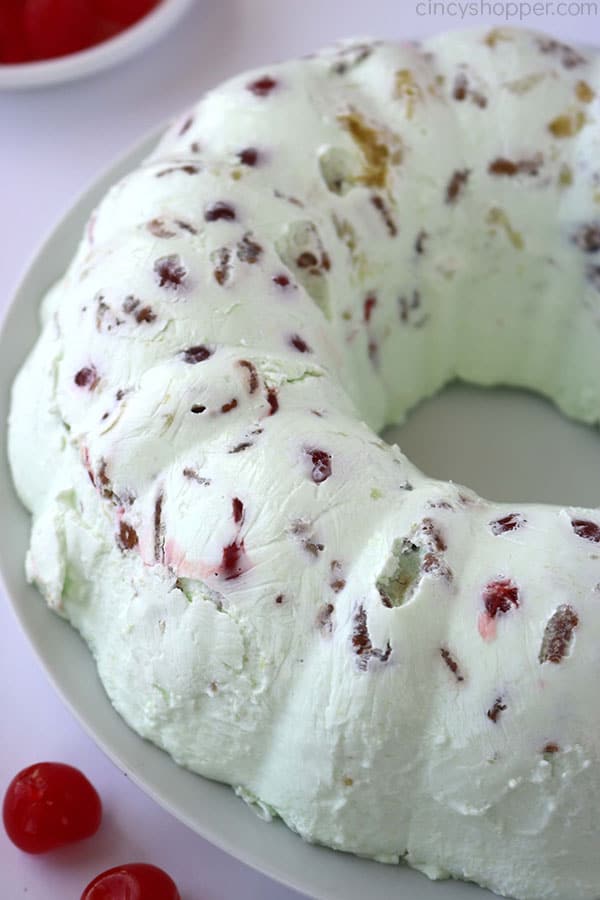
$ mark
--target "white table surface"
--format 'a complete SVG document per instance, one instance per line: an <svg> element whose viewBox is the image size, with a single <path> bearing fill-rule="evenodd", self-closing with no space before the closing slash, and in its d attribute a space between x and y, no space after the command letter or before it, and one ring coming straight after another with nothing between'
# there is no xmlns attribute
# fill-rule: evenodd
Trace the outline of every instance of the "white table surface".
<svg viewBox="0 0 600 900"><path fill-rule="evenodd" d="M36 247L79 192L114 159L151 128L190 103L206 88L245 68L304 53L341 36L419 37L444 29L487 22L501 24L510 4L493 3L496 16L418 15L416 0L209 0L199 0L191 12L162 42L125 65L82 81L43 90L0 93L0 160L2 209L0 215L0 314L10 300L12 291ZM149 861L164 867L177 880L183 900L292 900L300 895L258 874L205 842L150 800L107 759L77 723L50 686L5 601L0 594L0 793L18 769L43 758L69 762L82 768L100 791L106 809L103 824L95 840L40 858L26 856L11 845L0 827L0 897L4 900L77 900L87 881L100 870L127 861ZM550 31L564 40L600 41L600 3L597 15L527 16L521 24ZM459 3L445 4L449 13L459 9ZM434 5L427 0L418 9L425 12Z"/></svg>

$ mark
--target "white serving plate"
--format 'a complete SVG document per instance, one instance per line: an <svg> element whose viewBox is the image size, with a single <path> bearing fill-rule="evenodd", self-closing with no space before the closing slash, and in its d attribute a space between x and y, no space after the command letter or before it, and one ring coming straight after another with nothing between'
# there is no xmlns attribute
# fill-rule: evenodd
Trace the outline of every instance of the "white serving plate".
<svg viewBox="0 0 600 900"><path fill-rule="evenodd" d="M78 79L118 64L136 54L153 43L166 33L180 18L195 0L163 0L158 6L136 23L112 38L84 50L62 57L28 63L0 65L0 90L35 88Z"/></svg>
<svg viewBox="0 0 600 900"><path fill-rule="evenodd" d="M151 136L110 169L75 204L50 235L30 265L7 314L0 335L0 571L8 597L47 674L70 709L107 755L158 803L205 838L252 867L312 897L329 900L490 900L492 895L472 885L455 882L432 882L407 867L387 866L307 844L280 823L264 824L225 786L204 779L177 766L168 755L134 733L114 711L98 679L91 655L75 630L47 609L38 592L25 583L23 567L29 536L29 517L16 497L7 467L6 426L11 382L38 334L38 306L44 291L62 274L73 254L88 215L111 184L137 164L146 155L158 136ZM600 486L593 477L600 441L596 432L560 418L547 403L524 394L499 391L491 404L489 392L455 387L419 410L400 431L403 446L430 473L470 481L472 486L499 499L532 499L593 505L600 502ZM488 446L497 452L496 461L479 458L478 431L488 435ZM513 482L517 473L537 473L534 481ZM569 482L563 480L565 458L579 463L568 467ZM446 472L434 471L442 457L449 468ZM518 436L519 458L510 457ZM596 484L596 496L589 496L589 483ZM491 469L497 480L484 482ZM476 478L465 478L472 470Z"/></svg>

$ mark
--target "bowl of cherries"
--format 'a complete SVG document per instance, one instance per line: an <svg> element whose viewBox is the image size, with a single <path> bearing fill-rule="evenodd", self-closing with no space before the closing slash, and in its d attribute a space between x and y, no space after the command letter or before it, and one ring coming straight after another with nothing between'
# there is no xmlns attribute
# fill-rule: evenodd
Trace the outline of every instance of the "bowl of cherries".
<svg viewBox="0 0 600 900"><path fill-rule="evenodd" d="M121 62L143 49L163 35L192 4L194 0L0 0L0 90L42 86L83 77Z"/></svg>

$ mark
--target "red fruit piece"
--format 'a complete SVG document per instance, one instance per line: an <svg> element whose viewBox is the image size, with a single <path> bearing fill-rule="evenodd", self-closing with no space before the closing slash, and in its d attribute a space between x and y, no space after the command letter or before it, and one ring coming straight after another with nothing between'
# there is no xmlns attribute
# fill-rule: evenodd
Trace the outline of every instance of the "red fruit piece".
<svg viewBox="0 0 600 900"><path fill-rule="evenodd" d="M440 654L445 663L455 677L458 682L464 682L464 677L460 670L459 666L455 659L447 648L442 647L440 650Z"/></svg>
<svg viewBox="0 0 600 900"><path fill-rule="evenodd" d="M0 4L0 63L9 64L24 62L28 60L29 54L26 44L23 19L23 5L21 0L3 0Z"/></svg>
<svg viewBox="0 0 600 900"><path fill-rule="evenodd" d="M238 157L241 163L248 166L254 166L257 164L259 155L257 150L253 147L249 147L242 150L238 152Z"/></svg>
<svg viewBox="0 0 600 900"><path fill-rule="evenodd" d="M3 802L3 819L6 832L13 843L23 851L34 854L45 853L58 847L90 837L99 829L102 813L101 801L94 787L78 769L62 763L43 762L26 767L16 775L8 786Z"/></svg>
<svg viewBox="0 0 600 900"><path fill-rule="evenodd" d="M183 264L181 258L177 255L169 255L156 260L154 264L154 271L160 286L169 289L175 289L182 285L187 274L187 270Z"/></svg>
<svg viewBox="0 0 600 900"><path fill-rule="evenodd" d="M204 217L207 222L212 222L220 220L235 220L236 217L234 208L230 204L220 201L205 209Z"/></svg>
<svg viewBox="0 0 600 900"><path fill-rule="evenodd" d="M379 195L374 195L370 198L373 206L381 216L390 236L395 237L397 234L397 227L390 211L383 199Z"/></svg>
<svg viewBox="0 0 600 900"><path fill-rule="evenodd" d="M542 751L544 754L548 754L550 755L555 754L560 752L560 746L554 742L548 742L544 747Z"/></svg>
<svg viewBox="0 0 600 900"><path fill-rule="evenodd" d="M105 19L97 19L97 29L98 33L96 43L100 43L110 39L118 34L123 30L123 26Z"/></svg>
<svg viewBox="0 0 600 900"><path fill-rule="evenodd" d="M277 83L274 79L267 75L252 82L247 85L247 89L256 95L261 97L266 96L276 87Z"/></svg>
<svg viewBox="0 0 600 900"><path fill-rule="evenodd" d="M369 324L373 310L377 303L377 298L371 295L365 299L363 306L363 317L365 322Z"/></svg>
<svg viewBox="0 0 600 900"><path fill-rule="evenodd" d="M270 408L269 417L277 413L279 409L279 402L276 388L267 388L267 401Z"/></svg>
<svg viewBox="0 0 600 900"><path fill-rule="evenodd" d="M248 567L244 545L244 541L235 541L223 548L221 563L218 572L214 572L216 576L221 576L226 580L232 580L236 579L246 571Z"/></svg>
<svg viewBox="0 0 600 900"><path fill-rule="evenodd" d="M426 541L431 550L441 552L445 551L447 549L447 545L440 530L431 518L427 517L422 520L420 528L421 533L425 536Z"/></svg>
<svg viewBox="0 0 600 900"><path fill-rule="evenodd" d="M386 646L385 650L373 647L368 627L366 610L364 606L360 606L354 616L353 621L352 645L355 653L359 658L358 663L358 668L363 671L367 670L372 657L383 663L388 663L392 650L389 640Z"/></svg>
<svg viewBox="0 0 600 900"><path fill-rule="evenodd" d="M520 528L526 524L526 519L519 513L512 513L489 523L491 531L495 535L499 535L507 532L511 532Z"/></svg>
<svg viewBox="0 0 600 900"><path fill-rule="evenodd" d="M576 535L591 542L600 542L600 526L592 521L580 519L572 520L572 528Z"/></svg>
<svg viewBox="0 0 600 900"><path fill-rule="evenodd" d="M178 136L182 136L187 133L194 123L194 116L190 114L185 120L179 129ZM122 8L123 4L119 3L119 8Z"/></svg>
<svg viewBox="0 0 600 900"><path fill-rule="evenodd" d="M169 875L161 869L152 865L141 863L130 863L107 870L97 876L90 882L81 895L81 900L182 900L177 887Z"/></svg>
<svg viewBox="0 0 600 900"><path fill-rule="evenodd" d="M337 593L344 589L346 585L346 579L342 575L342 564L337 560L333 560L330 565L331 575L330 586L335 593Z"/></svg>
<svg viewBox="0 0 600 900"><path fill-rule="evenodd" d="M302 353L312 352L310 347L303 338L296 334L294 334L290 339L290 344L297 350Z"/></svg>
<svg viewBox="0 0 600 900"><path fill-rule="evenodd" d="M502 712L506 711L507 707L503 701L503 697L497 697L492 707L487 710L486 714L489 719L496 724Z"/></svg>
<svg viewBox="0 0 600 900"><path fill-rule="evenodd" d="M219 285L224 286L227 284L231 277L232 266L231 265L231 252L226 246L212 252L211 258L215 263L215 267L213 271L213 276Z"/></svg>
<svg viewBox="0 0 600 900"><path fill-rule="evenodd" d="M31 59L45 59L63 56L85 49L98 41L100 37L95 14L88 0L25 0L23 8L23 19L25 36Z"/></svg>
<svg viewBox="0 0 600 900"><path fill-rule="evenodd" d="M421 565L421 571L426 574L436 577L442 578L449 582L453 580L454 576L452 571L448 565L442 560L438 554L431 552L427 552L424 556Z"/></svg>
<svg viewBox="0 0 600 900"><path fill-rule="evenodd" d="M200 170L197 165L187 164L181 164L183 165L172 166L160 171L156 175L157 178L162 178L176 172L183 172L189 175L197 174Z"/></svg>
<svg viewBox="0 0 600 900"><path fill-rule="evenodd" d="M250 264L255 264L262 254L263 248L255 241L250 238L250 233L246 233L242 239L237 245L237 257L243 262Z"/></svg>
<svg viewBox="0 0 600 900"><path fill-rule="evenodd" d="M296 258L296 265L300 268L312 268L318 266L318 260L314 253L308 251L304 251Z"/></svg>
<svg viewBox="0 0 600 900"><path fill-rule="evenodd" d="M242 502L239 498L235 497L232 502L232 511L234 522L241 523L244 513L244 507Z"/></svg>
<svg viewBox="0 0 600 900"><path fill-rule="evenodd" d="M248 372L249 379L248 384L249 393L252 394L256 391L259 385L259 377L255 366L249 360L240 360L239 363L240 367L245 368Z"/></svg>
<svg viewBox="0 0 600 900"><path fill-rule="evenodd" d="M585 253L595 253L600 251L600 223L596 222L582 225L574 236L573 240Z"/></svg>
<svg viewBox="0 0 600 900"><path fill-rule="evenodd" d="M191 365L197 364L206 360L211 356L213 351L208 348L204 345L195 345L197 346L190 347L183 351L183 357L185 362Z"/></svg>
<svg viewBox="0 0 600 900"><path fill-rule="evenodd" d="M333 630L333 626L332 617L335 610L334 605L330 603L321 607L316 618L316 625L323 635L326 636L331 634Z"/></svg>
<svg viewBox="0 0 600 900"><path fill-rule="evenodd" d="M86 388L91 391L95 389L99 381L99 377L96 369L94 365L80 369L74 376L74 381L77 386L81 388Z"/></svg>
<svg viewBox="0 0 600 900"><path fill-rule="evenodd" d="M92 5L98 17L122 28L127 27L138 21L146 15L158 4L158 0L93 0Z"/></svg>
<svg viewBox="0 0 600 900"><path fill-rule="evenodd" d="M312 479L316 484L320 484L329 478L332 474L331 459L331 455L323 450L316 450L306 451L310 454L312 465L312 470L311 475Z"/></svg>
<svg viewBox="0 0 600 900"><path fill-rule="evenodd" d="M471 174L469 169L455 171L448 183L446 190L446 202L449 204L454 204L462 193L468 181L470 174Z"/></svg>
<svg viewBox="0 0 600 900"><path fill-rule="evenodd" d="M545 629L539 656L540 663L549 662L556 664L560 663L564 657L568 655L575 628L579 625L579 617L573 608L567 604L558 607L548 622Z"/></svg>
<svg viewBox="0 0 600 900"><path fill-rule="evenodd" d="M512 607L519 607L519 590L512 580L508 579L499 579L486 585L483 592L483 598L486 610L489 616L493 619L499 614L504 614L510 611Z"/></svg>
<svg viewBox="0 0 600 900"><path fill-rule="evenodd" d="M132 550L138 545L139 541L138 535L134 528L128 523L123 520L120 524L118 539L118 544L122 550Z"/></svg>

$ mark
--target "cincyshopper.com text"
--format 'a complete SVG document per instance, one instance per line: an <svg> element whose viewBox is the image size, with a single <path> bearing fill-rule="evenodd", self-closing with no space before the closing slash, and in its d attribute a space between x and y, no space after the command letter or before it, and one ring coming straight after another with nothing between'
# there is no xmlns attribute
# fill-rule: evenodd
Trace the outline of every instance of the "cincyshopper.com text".
<svg viewBox="0 0 600 900"><path fill-rule="evenodd" d="M543 16L573 17L584 16L598 16L600 12L600 2L594 0L526 0L476 0L421 0L415 4L418 16L446 16L464 20L486 15L506 20L517 20L522 21L530 17Z"/></svg>

